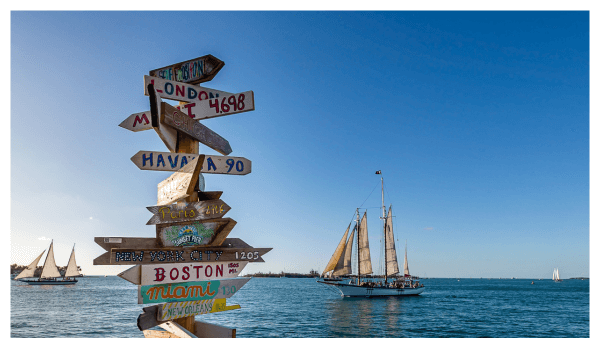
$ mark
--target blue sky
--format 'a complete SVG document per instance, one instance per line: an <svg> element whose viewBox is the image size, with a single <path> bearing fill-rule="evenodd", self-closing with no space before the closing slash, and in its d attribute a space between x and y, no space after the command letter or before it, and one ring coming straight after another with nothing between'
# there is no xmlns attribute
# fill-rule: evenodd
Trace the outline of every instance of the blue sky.
<svg viewBox="0 0 600 338"><path fill-rule="evenodd" d="M29 264L54 238L57 264L66 265L72 244L76 243L77 261L85 274L116 274L126 267L93 266L91 261L105 251L92 241L99 236L154 237L146 207L156 203L156 185L170 173L141 171L128 159L140 150L168 151L154 130L133 133L117 125L131 114L149 109L149 99L143 95L143 77L150 70L211 53L225 62L223 70L204 86L230 92L254 91L256 111L202 121L230 142L234 155L252 160L252 173L245 176L205 175L207 189L224 191L222 199L233 208L227 215L239 222L230 234L256 247L274 247L262 264L249 264L243 273L323 270L358 206L367 207L374 267L378 267L380 229L377 169L384 172L387 204L393 203L398 252L402 252L407 239L411 273L431 277L517 277L550 278L554 267L559 267L562 277L589 276L589 16L587 12L11 12L11 230L10 263ZM201 153L216 154L212 149L201 146Z"/></svg>

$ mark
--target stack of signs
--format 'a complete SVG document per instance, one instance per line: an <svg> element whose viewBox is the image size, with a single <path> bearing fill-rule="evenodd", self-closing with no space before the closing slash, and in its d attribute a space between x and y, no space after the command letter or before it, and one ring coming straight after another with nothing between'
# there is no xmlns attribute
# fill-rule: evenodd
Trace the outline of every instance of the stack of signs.
<svg viewBox="0 0 600 338"><path fill-rule="evenodd" d="M153 304L144 308L138 319L138 326L147 337L167 337L161 332L147 329L158 325L167 330L172 337L198 337L217 332L228 336L235 335L235 330L193 320L196 315L239 309L240 305L227 305L226 300L235 294L250 279L237 277L249 262L264 262L263 257L272 248L254 248L239 239L226 238L236 224L234 220L222 217L232 208L220 199L222 191L205 191L203 174L245 175L251 172L251 162L247 158L226 156L233 152L228 141L202 124L198 120L246 112L254 110L254 96L252 91L235 94L198 86L202 82L212 79L225 63L210 55L151 71L149 76L144 76L144 93L150 97L150 110L131 115L119 125L134 132L154 129L170 151L139 151L131 159L139 169L173 172L168 178L158 184L157 205L146 207L153 215L147 223L156 225L156 238L96 237L95 242L108 251L94 260L94 265L136 265L119 274L120 277L138 286L138 304ZM199 154L199 142L222 155ZM179 100L180 104L173 107L161 99Z"/></svg>

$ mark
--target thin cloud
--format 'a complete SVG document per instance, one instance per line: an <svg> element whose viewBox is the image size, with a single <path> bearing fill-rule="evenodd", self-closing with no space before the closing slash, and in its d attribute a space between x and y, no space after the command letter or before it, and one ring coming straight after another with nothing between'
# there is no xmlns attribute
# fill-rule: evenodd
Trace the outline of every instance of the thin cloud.
<svg viewBox="0 0 600 338"><path fill-rule="evenodd" d="M427 227L423 229L429 231L433 230L433 228L431 227Z"/></svg>
<svg viewBox="0 0 600 338"><path fill-rule="evenodd" d="M37 239L40 240L45 241L50 240L52 240L43 236Z"/></svg>

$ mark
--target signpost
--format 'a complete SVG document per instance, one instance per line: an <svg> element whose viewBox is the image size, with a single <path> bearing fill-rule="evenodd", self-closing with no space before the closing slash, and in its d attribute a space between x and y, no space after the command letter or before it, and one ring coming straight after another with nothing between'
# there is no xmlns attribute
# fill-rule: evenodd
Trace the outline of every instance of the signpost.
<svg viewBox="0 0 600 338"><path fill-rule="evenodd" d="M157 185L157 204L146 208L154 214L146 224L156 226L156 238L132 237L95 237L94 241L107 251L93 260L94 265L135 265L120 273L120 277L138 286L138 304L156 304L145 308L137 319L138 328L148 337L162 338L235 337L236 330L218 325L196 321L194 316L239 309L240 305L227 305L225 299L231 297L251 279L238 276L248 263L264 262L263 256L272 248L254 248L238 238L226 238L237 223L234 219L222 217L232 208L220 199L223 191L204 191L204 174L246 175L251 172L251 161L245 158L228 156L232 151L229 142L196 120L254 111L254 92L250 91L234 94L197 85L212 79L225 63L210 54L150 71L150 76L144 76L144 93L149 96L150 110L130 115L119 126L135 132L154 129L170 152L140 151L130 159L141 170L172 172L170 176ZM222 155L200 154L199 147L200 142ZM174 107L161 99L179 100L180 106ZM158 325L167 331L148 330Z"/></svg>
<svg viewBox="0 0 600 338"><path fill-rule="evenodd" d="M141 170L165 171L177 171L199 155L197 154L175 153L151 151L140 151L131 157L131 161ZM201 173L206 174L246 175L251 172L251 161L243 157L238 157L211 155L204 155L205 158L200 170Z"/></svg>
<svg viewBox="0 0 600 338"><path fill-rule="evenodd" d="M204 56L153 70L150 71L149 75L171 80L175 80L183 82L195 84L205 82L213 79L216 74L218 73L225 63L219 59L209 54Z"/></svg>
<svg viewBox="0 0 600 338"><path fill-rule="evenodd" d="M118 276L136 285L149 285L169 283L200 281L234 278L239 275L248 262L246 261L225 261L223 262L189 263L178 263L150 265L137 265L119 274Z"/></svg>
<svg viewBox="0 0 600 338"><path fill-rule="evenodd" d="M148 210L155 215L146 224L159 224L172 223L184 221L190 221L210 219L224 216L231 208L224 202L220 199L215 200L201 201L188 203L186 202L180 202L175 205L159 206L155 206L147 207Z"/></svg>
<svg viewBox="0 0 600 338"><path fill-rule="evenodd" d="M176 283L149 285L144 285L138 286L138 304L145 304L169 302L176 302L200 300L212 299L229 298L235 294L240 288L250 280L249 276L248 278L238 278L218 280Z"/></svg>
<svg viewBox="0 0 600 338"><path fill-rule="evenodd" d="M248 91L241 93L235 94L228 96L223 96L212 99L178 105L176 108L185 113L191 118L196 120L200 120L246 112L254 110L254 95L252 91Z"/></svg>
<svg viewBox="0 0 600 338"><path fill-rule="evenodd" d="M199 176L200 167L199 163L203 163L204 159L203 155L200 155L175 173L165 180L158 184L158 198L157 205L163 205L176 202L191 195L194 190L196 182Z"/></svg>

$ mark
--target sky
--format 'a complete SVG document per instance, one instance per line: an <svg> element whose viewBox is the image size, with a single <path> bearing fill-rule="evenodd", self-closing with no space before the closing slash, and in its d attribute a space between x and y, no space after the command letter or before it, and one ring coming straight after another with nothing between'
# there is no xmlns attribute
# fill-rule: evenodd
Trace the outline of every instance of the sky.
<svg viewBox="0 0 600 338"><path fill-rule="evenodd" d="M428 277L482 277L551 278L554 267L566 278L590 275L590 139L589 12L65 12L10 12L10 263L28 264L54 240L56 264L66 266L73 244L84 275L117 274L130 266L93 266L92 260L106 251L94 243L94 237L155 237L155 226L145 224L152 215L145 207L156 205L157 185L171 173L139 170L129 159L140 150L169 151L154 130L134 133L118 126L128 115L149 110L149 100L143 90L143 77L151 70L212 53L226 65L205 87L236 93L253 90L255 111L201 121L232 144L232 155L252 160L252 172L244 176L205 174L206 191L223 191L222 199L232 208L226 216L238 221L229 238L240 238L254 247L273 247L263 263L249 264L242 273L322 271L358 207L367 210L373 267L379 272L381 184L377 169L383 172L386 205L393 204L396 245L401 262L406 241L411 274ZM218 155L215 151L200 144L200 153Z"/></svg>

